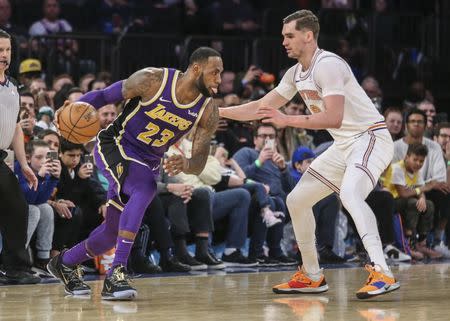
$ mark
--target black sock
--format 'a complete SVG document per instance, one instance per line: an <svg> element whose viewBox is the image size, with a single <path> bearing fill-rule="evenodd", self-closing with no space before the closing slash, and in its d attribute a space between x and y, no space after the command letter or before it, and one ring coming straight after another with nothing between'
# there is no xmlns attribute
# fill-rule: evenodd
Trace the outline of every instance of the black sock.
<svg viewBox="0 0 450 321"><path fill-rule="evenodd" d="M206 256L208 253L208 245L209 241L208 237L206 237L196 236L196 256Z"/></svg>
<svg viewBox="0 0 450 321"><path fill-rule="evenodd" d="M173 256L171 248L166 248L168 249L160 249L160 258L159 265L161 265L165 263Z"/></svg>
<svg viewBox="0 0 450 321"><path fill-rule="evenodd" d="M174 244L175 254L179 257L189 255L187 248L187 245L186 240L184 236L176 236L178 237L174 237Z"/></svg>

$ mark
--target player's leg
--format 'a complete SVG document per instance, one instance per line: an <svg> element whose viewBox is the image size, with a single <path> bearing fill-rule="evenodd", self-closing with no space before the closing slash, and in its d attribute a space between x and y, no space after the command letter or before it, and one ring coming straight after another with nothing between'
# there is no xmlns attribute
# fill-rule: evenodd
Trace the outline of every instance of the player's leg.
<svg viewBox="0 0 450 321"><path fill-rule="evenodd" d="M304 174L299 182L288 196L286 201L291 217L297 243L302 256L303 266L294 276L290 282L278 285L273 288L274 293L316 293L325 291L329 289L319 265L317 254L315 232L316 224L312 208L316 203L333 192L339 193L338 187L344 170L343 155L333 146L323 154L318 157Z"/></svg>
<svg viewBox="0 0 450 321"><path fill-rule="evenodd" d="M51 259L47 267L48 270L52 275L61 280L65 287L65 292L69 294L80 295L86 295L91 293L90 287L83 282L82 271L80 264L85 261L91 259L95 256L101 254L114 247L117 238L117 234L121 212L121 207L117 198L114 200L110 200L108 204L107 212L105 217L105 221L92 232L89 237L68 250L64 250L58 255ZM115 207L111 204L117 204Z"/></svg>
<svg viewBox="0 0 450 321"><path fill-rule="evenodd" d="M123 300L132 299L137 296L137 291L130 286L126 268L129 255L146 210L156 193L157 188L153 170L148 167L135 162L130 162L127 175L121 190L128 198L127 202L119 219L119 224L117 236L115 257L112 266L105 280L101 298L109 300Z"/></svg>
<svg viewBox="0 0 450 321"><path fill-rule="evenodd" d="M365 200L376 184L381 174L388 165L392 158L393 152L393 147L391 139L384 133L375 133L370 131L362 135L359 140L348 155L346 161L347 165L341 187L340 197L343 205L351 215L365 248L369 255L370 259L374 264L366 267L371 275L367 284L357 292L357 298L365 298L389 292L399 288L399 283L394 279L385 259L374 213L368 205Z"/></svg>

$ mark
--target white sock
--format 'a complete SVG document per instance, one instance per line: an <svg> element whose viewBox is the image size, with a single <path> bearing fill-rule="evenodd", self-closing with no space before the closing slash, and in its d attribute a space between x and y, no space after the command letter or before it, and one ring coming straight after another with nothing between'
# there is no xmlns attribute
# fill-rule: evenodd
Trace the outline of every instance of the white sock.
<svg viewBox="0 0 450 321"><path fill-rule="evenodd" d="M303 243L297 242L302 257L303 267L304 271L308 273L308 275L315 275L320 272L320 270L315 242L307 243Z"/></svg>

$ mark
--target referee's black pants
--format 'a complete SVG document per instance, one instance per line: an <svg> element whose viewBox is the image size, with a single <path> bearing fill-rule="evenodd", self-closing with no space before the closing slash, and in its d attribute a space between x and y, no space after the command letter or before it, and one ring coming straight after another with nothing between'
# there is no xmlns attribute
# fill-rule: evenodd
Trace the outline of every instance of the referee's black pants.
<svg viewBox="0 0 450 321"><path fill-rule="evenodd" d="M18 182L17 178L3 160L0 160L0 231L2 236L3 246L2 254L3 266L4 270L21 270L26 269L29 264L25 247L27 234L28 216L28 206Z"/></svg>

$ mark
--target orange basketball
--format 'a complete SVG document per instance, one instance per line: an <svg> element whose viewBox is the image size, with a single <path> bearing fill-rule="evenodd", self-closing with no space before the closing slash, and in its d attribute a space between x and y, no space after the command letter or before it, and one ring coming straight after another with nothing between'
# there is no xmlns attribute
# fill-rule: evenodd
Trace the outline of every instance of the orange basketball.
<svg viewBox="0 0 450 321"><path fill-rule="evenodd" d="M93 137L97 135L100 129L99 119L95 108L90 104L83 102L77 102L71 103L67 101L58 113L57 120L60 133L65 139L73 143L82 144L90 141Z"/></svg>

